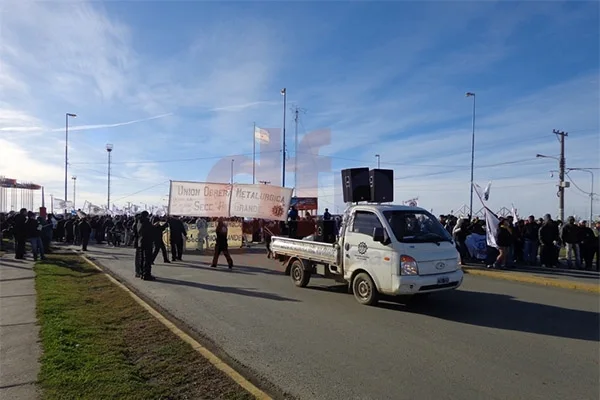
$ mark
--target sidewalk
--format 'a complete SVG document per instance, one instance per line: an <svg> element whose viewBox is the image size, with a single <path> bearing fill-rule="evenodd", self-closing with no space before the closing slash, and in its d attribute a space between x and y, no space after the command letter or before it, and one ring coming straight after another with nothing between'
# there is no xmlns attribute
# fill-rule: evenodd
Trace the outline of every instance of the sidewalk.
<svg viewBox="0 0 600 400"><path fill-rule="evenodd" d="M465 273L520 282L571 289L594 293L600 293L600 273L596 271L591 271L560 268L547 268L536 266L518 266L510 268L498 269L489 269L483 264L468 263L462 267Z"/></svg>
<svg viewBox="0 0 600 400"><path fill-rule="evenodd" d="M38 398L38 393L36 385L39 368L39 359L41 355L41 348L39 342L39 327L37 323L36 314L35 274L33 270L34 261L26 260L15 260L13 252L0 257L0 399L29 400Z"/></svg>

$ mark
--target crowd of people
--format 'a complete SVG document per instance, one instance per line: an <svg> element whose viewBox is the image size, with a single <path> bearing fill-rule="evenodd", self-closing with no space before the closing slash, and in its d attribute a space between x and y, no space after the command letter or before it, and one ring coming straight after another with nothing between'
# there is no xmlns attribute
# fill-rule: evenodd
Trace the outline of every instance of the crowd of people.
<svg viewBox="0 0 600 400"><path fill-rule="evenodd" d="M34 260L43 259L51 251L50 242L55 242L79 246L86 252L91 238L96 244L107 243L110 247L129 246L136 248L135 272L137 277L153 281L152 268L160 252L164 263L182 260L184 245L187 235L186 224L196 224L199 234L199 246L207 240L208 218L186 218L153 216L145 211L134 216L89 216L79 211L74 215L38 215L23 208L19 213L0 214L0 236L15 239L15 257L22 260L25 256L25 243L29 241ZM565 223L553 220L548 213L543 218L537 219L533 216L516 220L511 216L500 219L493 238L495 245L491 247L483 218L462 218L451 215L440 215L439 220L452 236L463 263L476 262L484 264L489 268L509 268L517 265L540 266L551 268L562 266L559 257L561 249L565 249L566 267L600 271L599 243L600 221L591 228L585 220L577 222L570 216ZM227 225L224 220L215 218L217 222L215 251L211 266L216 267L220 253L225 256L230 269L234 265L228 250ZM296 209L292 207L288 215L288 221L280 223L279 230L295 238L297 222L302 219L313 219L309 214L301 217ZM267 251L275 222L261 221L258 228L259 240L267 243ZM339 216L332 216L327 209L322 218L339 226ZM169 228L170 259L163 239L166 228Z"/></svg>
<svg viewBox="0 0 600 400"><path fill-rule="evenodd" d="M568 217L566 222L554 220L547 214L542 218L537 219L533 216L523 219L516 220L511 216L499 218L498 226L493 230L496 247L489 246L485 221L476 218L472 220L443 215L439 217L440 221L453 237L460 255L463 262L472 261L484 263L490 268L514 267L518 264L530 266L538 265L549 268L563 267L559 261L561 249L565 249L566 263L565 267L571 269L600 270L600 258L599 254L600 242L599 236L600 230L600 222L596 222L593 227L589 226L587 221L576 221L574 217Z"/></svg>
<svg viewBox="0 0 600 400"><path fill-rule="evenodd" d="M188 218L151 216L147 211L131 216L119 216L103 215L89 216L80 211L73 215L40 215L22 208L18 213L0 214L0 244L3 238L13 239L15 244L15 259L25 259L26 243L30 243L33 260L45 259L45 255L51 252L51 242L80 246L82 251L87 251L90 240L100 245L105 243L113 247L127 246L136 248L135 265L135 276L145 280L154 280L152 266L161 252L164 264L182 260L184 246L187 236L186 223L194 223L206 237L206 229L209 219L205 218ZM220 254L225 255L229 268L233 268L233 261L228 250L228 228L223 218L217 219L215 252L211 266L216 268ZM169 228L170 260L164 240L164 233Z"/></svg>

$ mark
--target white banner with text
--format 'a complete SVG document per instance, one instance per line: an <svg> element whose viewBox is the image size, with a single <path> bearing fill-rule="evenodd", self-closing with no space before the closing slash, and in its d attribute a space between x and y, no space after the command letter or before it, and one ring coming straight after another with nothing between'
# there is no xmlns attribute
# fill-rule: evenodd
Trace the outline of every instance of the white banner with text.
<svg viewBox="0 0 600 400"><path fill-rule="evenodd" d="M232 184L171 181L169 201L169 215L175 215L193 217L234 217L255 218L286 221L287 217L287 211L290 205L293 189L270 185Z"/></svg>

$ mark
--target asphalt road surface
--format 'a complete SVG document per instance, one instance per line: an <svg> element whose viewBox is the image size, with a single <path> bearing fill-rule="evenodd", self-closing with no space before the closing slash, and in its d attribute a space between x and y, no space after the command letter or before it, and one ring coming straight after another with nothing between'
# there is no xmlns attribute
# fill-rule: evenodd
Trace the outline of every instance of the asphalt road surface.
<svg viewBox="0 0 600 400"><path fill-rule="evenodd" d="M88 254L117 274L200 333L218 343L225 352L263 377L300 399L545 399L599 399L599 299L597 295L467 275L461 289L433 296L421 304L410 306L390 303L375 307L361 306L334 282L315 278L307 289L296 288L280 270L279 264L259 254L233 256L237 267L231 272L223 264L216 270L209 267L209 257L184 255L184 262L156 265L153 272L159 279L154 282L142 281L133 277L133 250L95 248Z"/></svg>

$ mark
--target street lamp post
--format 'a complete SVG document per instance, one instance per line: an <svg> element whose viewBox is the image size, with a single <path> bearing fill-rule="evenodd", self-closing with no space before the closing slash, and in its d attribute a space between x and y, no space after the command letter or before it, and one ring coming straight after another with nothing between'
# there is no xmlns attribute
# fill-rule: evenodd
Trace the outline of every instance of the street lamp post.
<svg viewBox="0 0 600 400"><path fill-rule="evenodd" d="M76 118L77 115L73 113L66 113L65 116L65 161L64 184L64 196L65 206L64 213L67 214L66 203L68 199L68 142L68 127L69 117Z"/></svg>
<svg viewBox="0 0 600 400"><path fill-rule="evenodd" d="M474 166L475 132L475 128L476 106L476 97L475 93L471 92L467 92L465 97L473 97L472 125L471 161L470 182L470 201L469 214L470 212L469 218L471 218L473 214L472 212L473 208L473 196L474 186L473 188L474 180Z"/></svg>
<svg viewBox="0 0 600 400"><path fill-rule="evenodd" d="M377 168L380 169L380 156L381 155L377 154L375 156L377 159Z"/></svg>
<svg viewBox="0 0 600 400"><path fill-rule="evenodd" d="M568 168L567 171L583 171L591 174L591 187L589 197L590 195L590 217L589 221L590 225L590 227L593 221L593 207L594 185L594 174L591 168Z"/></svg>
<svg viewBox="0 0 600 400"><path fill-rule="evenodd" d="M287 96L287 92L285 87L280 92L284 99L283 104L283 158L282 167L283 165L282 172L282 186L285 187L286 169L286 118Z"/></svg>
<svg viewBox="0 0 600 400"><path fill-rule="evenodd" d="M76 210L76 181L77 177L76 176L72 176L73 184L73 209Z"/></svg>
<svg viewBox="0 0 600 400"><path fill-rule="evenodd" d="M107 199L107 211L110 212L110 205L111 185L111 154L113 149L113 145L111 144L107 144L106 146L106 150L108 154L108 178Z"/></svg>

